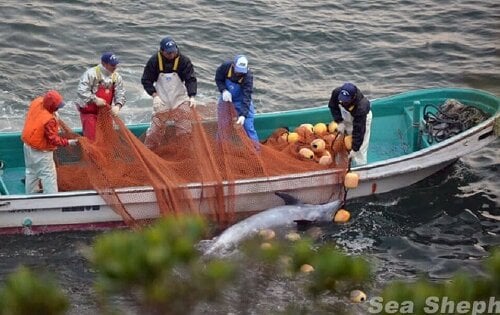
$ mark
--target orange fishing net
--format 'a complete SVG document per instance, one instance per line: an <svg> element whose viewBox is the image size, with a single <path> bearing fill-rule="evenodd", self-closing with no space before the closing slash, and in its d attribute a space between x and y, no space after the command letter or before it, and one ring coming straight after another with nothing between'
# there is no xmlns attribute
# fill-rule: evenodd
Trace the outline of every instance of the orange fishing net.
<svg viewBox="0 0 500 315"><path fill-rule="evenodd" d="M183 213L204 213L223 226L233 221L238 210L235 200L241 189L240 185L256 178L263 183L269 182L269 192L274 189L272 184L274 176L304 173L332 169L331 176L336 177L335 182L340 184L329 187L321 193L329 196L318 196L318 201L342 197L342 182L347 166L347 156L342 136L327 132L315 134L310 127L300 127L295 134L283 128L277 129L270 137L258 144L249 139L243 128L233 125L223 128L217 124L215 103L192 109L184 105L161 115L167 126L158 146L150 150L143 143L143 137L136 137L118 117L113 117L106 108L99 110L95 142L80 136L79 146L60 148L56 153L59 189L63 191L93 189L130 225L135 225L139 220L152 219L156 216ZM155 200L159 211L151 213L151 209L143 209L149 216L139 213L140 205ZM71 138L79 136L62 123L65 135ZM312 146L311 142L316 139L324 139L324 144L319 143L319 148ZM182 124L188 132L180 133L175 127ZM329 156L330 160L319 162L325 154ZM122 192L130 187L131 193ZM312 151L304 153L304 147ZM261 202L256 197L255 202Z"/></svg>

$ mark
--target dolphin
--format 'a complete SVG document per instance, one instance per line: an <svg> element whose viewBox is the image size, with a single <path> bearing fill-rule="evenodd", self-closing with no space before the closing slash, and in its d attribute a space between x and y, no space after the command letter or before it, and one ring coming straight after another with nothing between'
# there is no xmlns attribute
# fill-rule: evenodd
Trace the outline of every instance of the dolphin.
<svg viewBox="0 0 500 315"><path fill-rule="evenodd" d="M289 224L293 222L299 223L312 222L331 221L338 209L342 206L343 202L339 200L320 205L305 204L294 197L288 194L281 192L274 192L285 201L285 205L274 207L251 216L235 224L228 228L216 238L212 245L205 251L205 255L215 255L227 252L235 247L242 241L256 234L261 230Z"/></svg>

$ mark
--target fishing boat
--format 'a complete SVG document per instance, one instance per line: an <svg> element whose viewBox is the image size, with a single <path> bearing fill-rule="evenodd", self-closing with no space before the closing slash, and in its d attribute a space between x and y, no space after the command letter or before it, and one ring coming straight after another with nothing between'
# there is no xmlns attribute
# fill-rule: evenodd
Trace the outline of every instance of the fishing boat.
<svg viewBox="0 0 500 315"><path fill-rule="evenodd" d="M414 184L453 163L462 156L478 150L497 139L500 127L500 100L497 96L481 90L459 88L435 88L407 92L371 101L373 117L367 165L353 166L352 171L359 175L359 187L349 190L347 199L387 192ZM19 132L0 133L0 233L44 232L106 228L124 225L123 218L112 210L95 190L66 191L53 194L24 194L24 170L23 147ZM238 213L247 214L258 212L279 205L283 201L273 192L284 191L308 203L319 204L329 201L322 197L331 185L338 184L330 169L302 173L238 180L234 184L235 208ZM331 121L331 115L327 106L257 114L255 124L260 139L264 139L280 127L286 126L294 128L304 123ZM439 115L439 111L429 109L436 108L451 99L480 110L486 116L480 122L463 130L459 129L443 137L443 122L438 121L438 131L430 130L429 125ZM152 186L118 188L117 194L129 213L140 219L152 219L160 215ZM202 184L193 182L188 185L192 197L200 199L200 209L203 209L203 199L211 197L202 194ZM148 128L146 123L127 126L138 138Z"/></svg>

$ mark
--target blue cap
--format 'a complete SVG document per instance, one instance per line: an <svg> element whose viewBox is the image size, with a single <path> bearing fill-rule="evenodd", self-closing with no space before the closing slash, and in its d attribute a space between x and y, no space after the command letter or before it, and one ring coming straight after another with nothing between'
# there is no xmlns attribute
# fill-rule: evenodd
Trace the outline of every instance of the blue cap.
<svg viewBox="0 0 500 315"><path fill-rule="evenodd" d="M247 58L243 55L236 55L234 59L234 68L236 73L241 73L246 74L248 71L248 62Z"/></svg>
<svg viewBox="0 0 500 315"><path fill-rule="evenodd" d="M176 42L170 37L166 37L162 39L160 43L160 50L169 53L177 52L178 48Z"/></svg>
<svg viewBox="0 0 500 315"><path fill-rule="evenodd" d="M115 66L120 63L119 59L114 53L110 52L106 52L102 54L101 58L101 62Z"/></svg>
<svg viewBox="0 0 500 315"><path fill-rule="evenodd" d="M351 102L354 99L357 89L355 85L349 82L347 82L342 85L338 98L340 102L347 103Z"/></svg>

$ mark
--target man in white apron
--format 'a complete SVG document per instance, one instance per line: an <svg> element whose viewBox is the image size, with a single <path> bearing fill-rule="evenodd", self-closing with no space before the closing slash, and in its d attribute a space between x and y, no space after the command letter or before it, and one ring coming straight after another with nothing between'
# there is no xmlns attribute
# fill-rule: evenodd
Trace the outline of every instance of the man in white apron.
<svg viewBox="0 0 500 315"><path fill-rule="evenodd" d="M328 106L329 106L334 121L338 123L338 132L342 132L353 136L352 148L349 157L356 165L362 165L367 163L367 156L370 134L372 115L370 102L354 84L348 82L333 90L331 96Z"/></svg>
<svg viewBox="0 0 500 315"><path fill-rule="evenodd" d="M189 107L193 108L196 106L194 98L197 92L197 82L193 65L188 57L180 53L178 46L171 37L165 37L160 43L160 48L158 52L150 57L144 69L141 82L146 92L153 97L153 112L150 126L146 133L145 144L148 148L152 149L160 145L165 135L165 131L169 120L172 120L175 125L176 135L186 134L191 132L191 123L189 120ZM172 110L176 110L175 118L172 118Z"/></svg>

